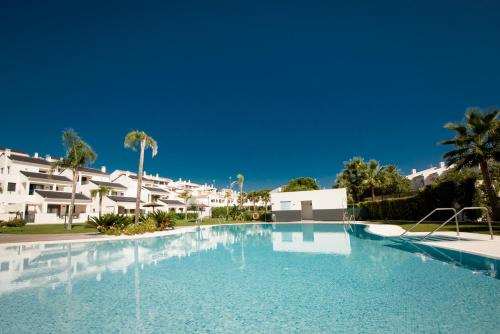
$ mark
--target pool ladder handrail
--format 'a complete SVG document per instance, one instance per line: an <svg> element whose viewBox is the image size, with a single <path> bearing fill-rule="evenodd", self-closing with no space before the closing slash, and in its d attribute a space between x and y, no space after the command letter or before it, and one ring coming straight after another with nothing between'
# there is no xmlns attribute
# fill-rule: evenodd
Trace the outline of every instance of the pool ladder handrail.
<svg viewBox="0 0 500 334"><path fill-rule="evenodd" d="M410 232L417 226L424 221L429 217L435 212L440 211L453 211L453 215L450 219L446 220L444 224L448 223L451 219L455 218L456 227L457 231L457 236L459 236L459 228L457 216L457 212L455 208L436 208L433 210L419 221L410 228L401 234L399 237L402 238L409 232Z"/></svg>
<svg viewBox="0 0 500 334"><path fill-rule="evenodd" d="M440 229L444 226L450 221L454 218L455 218L457 229L457 236L459 236L459 232L458 223L457 217L463 212L469 210L480 210L485 212L489 228L490 235L492 240L494 239L492 227L490 218L488 210L486 207L465 207L453 215L451 218L444 222L439 226L425 236L423 237L421 241L423 241L428 237Z"/></svg>

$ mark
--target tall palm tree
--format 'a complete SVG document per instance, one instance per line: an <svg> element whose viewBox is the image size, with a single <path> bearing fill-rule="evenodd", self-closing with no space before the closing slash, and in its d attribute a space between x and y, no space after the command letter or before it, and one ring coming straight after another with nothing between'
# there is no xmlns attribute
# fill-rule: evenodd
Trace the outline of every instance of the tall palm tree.
<svg viewBox="0 0 500 334"><path fill-rule="evenodd" d="M230 182L229 187L225 192L226 206L226 221L230 220L229 219L229 201L232 197L233 192L232 191L233 187L239 182L235 181L232 181L234 182Z"/></svg>
<svg viewBox="0 0 500 334"><path fill-rule="evenodd" d="M188 202L192 197L192 196L189 190L186 190L178 196L184 200L186 205L185 214L185 219L187 220Z"/></svg>
<svg viewBox="0 0 500 334"><path fill-rule="evenodd" d="M104 196L108 195L111 189L110 187L102 185L101 185L96 189L91 190L91 197L93 198L97 198L95 197L99 196L99 217L101 217L102 209L102 201Z"/></svg>
<svg viewBox="0 0 500 334"><path fill-rule="evenodd" d="M240 196L239 207L241 211L243 207L243 195L244 197L243 191L244 177L242 174L238 174L237 177L239 186Z"/></svg>
<svg viewBox="0 0 500 334"><path fill-rule="evenodd" d="M264 189L260 191L260 197L261 199L264 203L265 208L265 212L267 213L268 207L268 203L269 203L271 198L270 195L270 190L266 189Z"/></svg>
<svg viewBox="0 0 500 334"><path fill-rule="evenodd" d="M143 171L144 157L144 153L147 148L150 148L152 151L152 157L156 156L158 149L158 144L153 138L149 136L144 132L135 130L128 133L125 138L124 145L126 148L130 148L134 151L136 151L138 146L140 149L140 154L138 171L137 180L137 193L136 197L135 220L135 224L139 224L140 214L140 209L142 181Z"/></svg>
<svg viewBox="0 0 500 334"><path fill-rule="evenodd" d="M356 202L360 201L362 195L366 188L365 187L364 181L366 177L366 172L367 166L362 157L354 157L348 161L344 162L344 170L337 175L337 184L334 185L334 187L343 187L347 188L348 193L348 197L351 197L352 202Z"/></svg>
<svg viewBox="0 0 500 334"><path fill-rule="evenodd" d="M474 167L479 165L481 171L489 202L494 218L499 219L496 193L492 181L488 164L488 161L500 161L500 122L498 118L500 110L483 111L478 108L470 108L466 111L464 124L447 123L444 127L455 132L455 136L453 139L442 141L440 145L453 145L454 149L448 152L443 155L448 166L455 165L456 170L462 170L469 167Z"/></svg>
<svg viewBox="0 0 500 334"><path fill-rule="evenodd" d="M255 214L256 210L256 204L260 199L260 193L256 191L254 191L247 194L247 199L251 201L253 204L253 211Z"/></svg>
<svg viewBox="0 0 500 334"><path fill-rule="evenodd" d="M382 186L383 178L383 167L381 167L378 161L374 160L369 160L366 166L366 171L364 177L365 177L364 182L365 186L369 189L371 193L372 201L376 200L375 199L375 189Z"/></svg>
<svg viewBox="0 0 500 334"><path fill-rule="evenodd" d="M71 230L72 227L76 188L78 179L78 174L80 169L92 163L96 160L96 154L90 146L80 138L76 132L72 129L64 130L62 137L63 145L66 150L65 156L60 160L51 163L50 171L49 173L51 176L56 169L70 169L72 172L72 188L70 205L68 215L69 213L69 218L67 226L67 230Z"/></svg>

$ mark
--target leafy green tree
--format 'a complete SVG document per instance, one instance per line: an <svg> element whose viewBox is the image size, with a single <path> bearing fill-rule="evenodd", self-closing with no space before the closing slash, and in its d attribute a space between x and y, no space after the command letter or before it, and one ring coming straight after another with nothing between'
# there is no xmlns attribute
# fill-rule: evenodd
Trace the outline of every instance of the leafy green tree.
<svg viewBox="0 0 500 334"><path fill-rule="evenodd" d="M99 196L99 217L101 217L102 209L102 203L103 197L108 195L110 193L111 189L110 187L102 185L101 185L96 189L91 190L91 197L93 198L97 198L95 197Z"/></svg>
<svg viewBox="0 0 500 334"><path fill-rule="evenodd" d="M300 177L302 178L298 178L290 180L287 185L283 187L282 191L285 192L305 191L312 190L319 190L319 187L315 179L308 177Z"/></svg>
<svg viewBox="0 0 500 334"><path fill-rule="evenodd" d="M378 161L374 160L370 160L366 165L365 173L363 182L365 187L370 191L373 202L375 199L375 190L381 188L383 183L383 167L381 167Z"/></svg>
<svg viewBox="0 0 500 334"><path fill-rule="evenodd" d="M147 148L150 148L152 151L152 157L156 156L158 149L158 144L153 138L149 136L144 132L136 130L128 133L125 138L124 145L126 148L130 148L135 152L139 146L140 152L139 165L138 169L137 182L136 207L135 212L135 224L138 224L140 219L140 210L141 194L142 182L144 159L144 153Z"/></svg>
<svg viewBox="0 0 500 334"><path fill-rule="evenodd" d="M366 188L366 182L365 182L367 171L367 166L363 158L359 157L355 157L344 163L344 170L337 175L337 182L333 187L344 187L347 189L348 193L354 202L359 202L362 198L362 196Z"/></svg>
<svg viewBox="0 0 500 334"><path fill-rule="evenodd" d="M496 192L494 188L489 168L489 161L500 161L500 129L498 117L500 110L483 111L478 108L470 108L466 111L464 124L447 123L445 127L455 133L455 137L449 140L442 141L441 145L450 145L455 148L443 155L448 166L454 165L457 170L461 170L472 167L479 166L481 172L489 203L495 219L499 218Z"/></svg>
<svg viewBox="0 0 500 334"><path fill-rule="evenodd" d="M401 174L397 167L393 165L389 165L383 167L382 173L382 177L381 194L403 194L412 192L411 184L410 180Z"/></svg>
<svg viewBox="0 0 500 334"><path fill-rule="evenodd" d="M72 227L75 197L78 175L80 169L87 166L96 160L96 154L90 146L80 138L76 132L72 129L64 130L62 137L63 145L65 147L66 151L64 158L55 162L51 163L50 172L51 176L56 169L68 169L72 171L72 185L71 198L69 210L69 218L67 226L67 230L71 230Z"/></svg>

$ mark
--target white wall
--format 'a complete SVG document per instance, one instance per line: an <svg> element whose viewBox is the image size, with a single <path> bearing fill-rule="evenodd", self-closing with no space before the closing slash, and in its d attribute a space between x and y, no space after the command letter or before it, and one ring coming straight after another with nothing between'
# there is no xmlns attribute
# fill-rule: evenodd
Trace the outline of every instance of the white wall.
<svg viewBox="0 0 500 334"><path fill-rule="evenodd" d="M291 201L289 210L301 210L301 201L312 201L313 210L338 209L342 209L347 208L347 196L345 188L339 188L337 189L314 190L310 191L284 192L271 193L271 199L272 211L279 211L283 210L281 207L281 201Z"/></svg>

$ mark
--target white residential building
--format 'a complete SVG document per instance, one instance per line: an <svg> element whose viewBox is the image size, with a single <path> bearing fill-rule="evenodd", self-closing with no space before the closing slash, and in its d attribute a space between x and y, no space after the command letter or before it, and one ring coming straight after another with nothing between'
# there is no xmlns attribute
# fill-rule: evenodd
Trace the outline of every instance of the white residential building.
<svg viewBox="0 0 500 334"><path fill-rule="evenodd" d="M12 219L19 213L30 223L64 223L67 219L71 195L73 173L69 170L57 170L50 174L51 163L60 159L47 155L42 158L36 153L32 156L23 152L6 148L0 148L0 220ZM142 180L141 199L141 210L145 212L160 210L179 213L196 212L203 217L211 217L211 208L238 205L239 193L232 189L216 189L213 185L196 183L189 180L178 179L177 181L158 175L148 175L145 171ZM91 168L81 168L78 175L75 199L74 223L86 222L89 217L108 213L134 214L136 205L137 185L137 174L129 171L119 170L107 173L104 166L99 169ZM109 193L101 199L99 195L92 196L93 192L102 186L109 188ZM187 204L180 195L187 190L191 196ZM245 208L253 206L252 202L247 200L244 204ZM259 201L256 206L264 206L263 202Z"/></svg>
<svg viewBox="0 0 500 334"><path fill-rule="evenodd" d="M413 189L417 190L422 187L433 184L439 176L448 171L451 167L446 166L445 162L440 162L439 167L433 167L420 171L415 170L417 169L412 169L412 173L405 177L410 180Z"/></svg>
<svg viewBox="0 0 500 334"><path fill-rule="evenodd" d="M71 197L72 172L68 170L56 170L50 175L49 171L52 162L56 160L47 155L44 160L35 153L32 157L25 153L8 149L0 149L0 219L8 219L20 212L29 222L38 223L63 223L66 218ZM75 197L74 222L85 222L91 213L92 199L81 192L81 187L89 182L92 178L99 179L105 179L105 168L101 170L89 168L84 168L79 171L77 190Z"/></svg>

